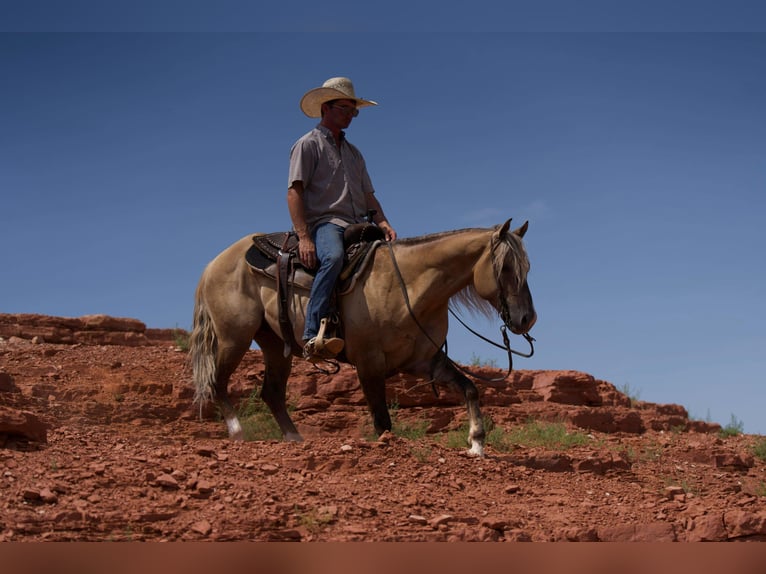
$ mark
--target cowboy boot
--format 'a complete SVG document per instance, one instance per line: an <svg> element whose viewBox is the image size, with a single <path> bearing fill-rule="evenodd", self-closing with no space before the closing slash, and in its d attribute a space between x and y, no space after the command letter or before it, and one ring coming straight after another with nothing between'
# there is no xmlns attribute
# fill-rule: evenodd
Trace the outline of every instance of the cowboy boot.
<svg viewBox="0 0 766 574"><path fill-rule="evenodd" d="M323 318L320 322L320 327L316 338L315 347L316 351L320 354L327 356L331 358L337 355L344 347L344 342L342 339L335 337L326 337L327 328L330 322L329 318Z"/></svg>
<svg viewBox="0 0 766 574"><path fill-rule="evenodd" d="M326 338L325 335L329 321L326 317L320 321L320 327L317 336L311 339L305 343L303 351L303 357L310 362L315 363L321 360L330 359L334 358L344 347L344 342L341 338L332 337Z"/></svg>

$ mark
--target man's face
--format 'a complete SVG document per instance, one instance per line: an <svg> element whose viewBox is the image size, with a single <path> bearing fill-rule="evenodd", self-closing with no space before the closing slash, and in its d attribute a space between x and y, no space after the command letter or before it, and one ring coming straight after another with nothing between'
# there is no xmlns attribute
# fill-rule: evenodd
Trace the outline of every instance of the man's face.
<svg viewBox="0 0 766 574"><path fill-rule="evenodd" d="M340 99L327 104L327 110L324 117L324 121L341 129L345 129L350 125L351 121L358 113L355 100L346 99Z"/></svg>

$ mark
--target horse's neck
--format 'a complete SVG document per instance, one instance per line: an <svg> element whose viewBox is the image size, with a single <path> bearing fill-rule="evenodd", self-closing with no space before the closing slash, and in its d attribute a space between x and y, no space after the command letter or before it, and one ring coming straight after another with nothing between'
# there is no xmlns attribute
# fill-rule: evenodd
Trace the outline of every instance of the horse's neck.
<svg viewBox="0 0 766 574"><path fill-rule="evenodd" d="M426 237L420 242L413 244L404 244L397 252L397 258L404 277L409 289L426 296L447 299L468 285L472 280L474 266L487 248L492 230L465 230L447 234L438 234L430 238Z"/></svg>

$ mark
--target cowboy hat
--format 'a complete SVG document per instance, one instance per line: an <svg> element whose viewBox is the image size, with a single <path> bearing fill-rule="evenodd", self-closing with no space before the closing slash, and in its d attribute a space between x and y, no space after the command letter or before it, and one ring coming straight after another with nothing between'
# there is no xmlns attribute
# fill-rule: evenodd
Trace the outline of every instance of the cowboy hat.
<svg viewBox="0 0 766 574"><path fill-rule="evenodd" d="M335 77L325 81L322 87L313 89L307 92L302 98L300 104L301 109L308 117L317 118L321 117L321 107L323 103L339 99L346 99L355 100L357 108L375 105L378 103L374 101L356 98L353 85L350 79L343 77Z"/></svg>

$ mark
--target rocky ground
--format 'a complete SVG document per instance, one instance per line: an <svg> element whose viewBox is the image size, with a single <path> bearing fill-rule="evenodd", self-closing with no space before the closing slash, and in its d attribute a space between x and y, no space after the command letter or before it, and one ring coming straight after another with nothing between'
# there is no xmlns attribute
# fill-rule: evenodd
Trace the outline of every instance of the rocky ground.
<svg viewBox="0 0 766 574"><path fill-rule="evenodd" d="M247 419L247 430L255 440L232 444L214 410L193 409L185 354L172 332L148 329L139 321L98 316L70 319L25 315L0 315L0 541L246 540L251 541L766 541L766 437L747 435L726 436L716 424L689 420L684 407L633 401L607 382L575 371L516 371L505 380L479 384L484 413L495 425L485 459L469 458L463 448L465 411L458 395L441 388L437 397L425 381L400 377L390 380L389 397L395 420L394 434L375 437L353 369L347 366L334 376L317 373L310 364L295 359L289 394L293 417L307 441L287 444L268 437L273 430L252 394L258 390L263 370L260 353L250 350L230 385ZM503 374L484 368L482 375Z"/></svg>

